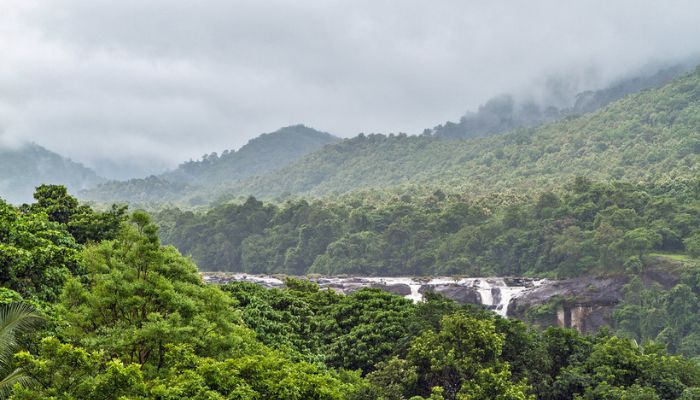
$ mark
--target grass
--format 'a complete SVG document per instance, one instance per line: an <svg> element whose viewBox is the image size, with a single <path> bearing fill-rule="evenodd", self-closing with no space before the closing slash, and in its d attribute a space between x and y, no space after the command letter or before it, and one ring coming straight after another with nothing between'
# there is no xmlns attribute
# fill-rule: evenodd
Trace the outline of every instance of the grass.
<svg viewBox="0 0 700 400"><path fill-rule="evenodd" d="M679 253L674 253L658 252L656 253L651 253L649 254L650 256L659 257L670 259L675 261L686 262L696 260L698 259L694 258L687 254Z"/></svg>

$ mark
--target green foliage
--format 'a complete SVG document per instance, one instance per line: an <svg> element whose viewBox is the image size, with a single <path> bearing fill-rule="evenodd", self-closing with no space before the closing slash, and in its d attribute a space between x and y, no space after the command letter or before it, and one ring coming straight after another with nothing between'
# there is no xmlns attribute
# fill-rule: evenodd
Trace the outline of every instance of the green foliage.
<svg viewBox="0 0 700 400"><path fill-rule="evenodd" d="M0 305L0 398L4 399L8 397L15 385L25 386L29 386L33 383L24 372L21 368L17 368L13 365L12 358L12 354L18 349L17 336L33 330L43 319L34 308L25 303L17 302Z"/></svg>
<svg viewBox="0 0 700 400"><path fill-rule="evenodd" d="M605 335L590 337L556 327L540 332L528 329L522 322L502 319L489 312L455 304L432 293L419 305L377 289L363 289L344 296L304 280L287 279L285 288L269 290L249 283L234 283L220 287L203 283L193 262L170 246L161 246L157 227L143 211L134 212L126 222L120 208L101 215L76 203L62 188L44 187L37 194L38 203L18 209L0 202L2 257L17 256L6 264L0 303L9 303L0 323L19 333L23 314L16 300L28 297L47 311L47 327L36 334L42 337L8 361L7 390L15 381L35 385L13 385L11 398L18 399L279 399L416 400L499 399L503 400L558 399L691 399L698 396L700 367L681 356L669 356L661 345L639 345L625 338ZM223 206L211 212L223 219L215 228L195 214L169 212L170 221L196 221L202 235L233 227L218 236L244 247L251 238L270 245L262 250L282 261L286 272L316 266L340 237L368 232L381 240L376 266L399 272L402 264L417 266L416 251L440 248L437 241L453 240L478 255L477 260L500 260L503 264L536 258L533 268L564 274L633 257L641 262L649 249L696 235L695 191L680 184L665 197L659 189L620 184L598 184L579 178L566 192L545 194L535 202L473 202L439 193L418 201L408 197L385 203L324 203L292 202L280 208L250 199L243 204ZM696 334L700 272L687 267L680 283L668 291L643 285L642 277L630 280L618 318L622 335L643 339L652 334L672 351L696 355L700 340ZM15 338L0 331L0 344L29 343L37 336ZM73 223L86 218L98 221L95 231ZM48 249L64 257L40 265ZM241 263L253 254L234 251L229 256ZM604 253L593 253L597 243L609 243ZM656 318L645 318L644 309L658 310ZM557 269L543 268L550 256ZM584 258L595 256L596 264L591 267ZM533 252L527 244L534 245L548 248ZM175 222L166 235L174 237ZM338 253L351 260L354 253Z"/></svg>
<svg viewBox="0 0 700 400"><path fill-rule="evenodd" d="M683 242L687 251L689 255L696 258L700 258L700 233L697 233L683 240Z"/></svg>
<svg viewBox="0 0 700 400"><path fill-rule="evenodd" d="M641 343L658 343L664 345L669 351L691 357L700 357L700 326L697 321L700 315L700 265L691 263L685 266L680 282L666 289L658 285L644 285L640 276L634 276L625 287L625 295L614 314L617 331L619 335L631 338Z"/></svg>
<svg viewBox="0 0 700 400"><path fill-rule="evenodd" d="M52 300L56 299L64 282L71 274L79 271L81 262L79 256L80 247L69 233L64 225L49 221L45 213L24 213L0 200L0 284L27 297L34 297L44 300Z"/></svg>
<svg viewBox="0 0 700 400"><path fill-rule="evenodd" d="M18 361L30 378L42 384L31 391L18 389L17 398L83 398L87 399L158 398L164 399L193 398L209 399L240 398L339 399L353 391L360 378L351 374L340 376L314 364L294 360L284 351L271 350L256 339L255 334L244 325L235 302L217 287L203 284L190 260L181 256L174 248L160 246L156 228L145 213L136 212L115 239L86 247L82 254L87 270L84 279L68 279L56 309L61 313L56 322L58 337L45 339L37 354L21 353Z"/></svg>
<svg viewBox="0 0 700 400"><path fill-rule="evenodd" d="M53 301L59 294L63 284L72 274L79 275L83 273L82 260L79 254L83 243L112 239L119 230L126 211L124 207L112 207L109 211L102 213L94 212L90 207L78 204L77 200L68 194L64 186L41 185L35 193L36 203L16 208L0 200L0 283L28 298Z"/></svg>
<svg viewBox="0 0 700 400"><path fill-rule="evenodd" d="M163 240L192 255L202 270L241 271L251 273L393 275L543 275L565 277L597 272L616 273L641 268L645 255L652 251L682 251L685 241L690 250L700 222L700 193L694 180L661 185L634 185L621 182L597 183L580 177L561 190L545 192L534 198L503 195L475 199L439 192L427 195L393 197L377 200L369 195L348 196L341 201L289 201L279 206L248 198L244 203L221 205L201 214L171 209L158 213L157 219L163 230Z"/></svg>

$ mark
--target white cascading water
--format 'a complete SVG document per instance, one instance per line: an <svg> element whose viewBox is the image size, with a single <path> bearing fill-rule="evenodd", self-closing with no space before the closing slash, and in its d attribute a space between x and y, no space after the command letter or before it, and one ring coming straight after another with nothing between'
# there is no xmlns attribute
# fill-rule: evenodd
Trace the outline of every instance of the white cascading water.
<svg viewBox="0 0 700 400"><path fill-rule="evenodd" d="M524 285L509 286L503 278L494 277L486 278L460 278L441 277L425 280L409 277L358 277L346 278L325 277L311 279L323 287L334 286L369 286L373 284L386 285L407 285L410 289L410 294L403 296L415 302L423 301L423 296L419 289L424 286L432 287L445 286L460 286L474 289L478 294L482 305L492 310L503 317L507 316L508 306L513 299L521 295L529 287ZM226 274L206 273L202 275L206 282L237 281L247 281L271 287L280 287L285 284L282 280L271 276L244 274ZM545 280L529 280L531 286L540 286Z"/></svg>

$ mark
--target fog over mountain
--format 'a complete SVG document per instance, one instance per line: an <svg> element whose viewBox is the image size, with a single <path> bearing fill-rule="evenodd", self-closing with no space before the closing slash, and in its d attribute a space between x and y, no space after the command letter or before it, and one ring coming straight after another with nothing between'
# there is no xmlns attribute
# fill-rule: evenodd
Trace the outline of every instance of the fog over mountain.
<svg viewBox="0 0 700 400"><path fill-rule="evenodd" d="M571 106L577 92L604 88L613 82L689 59L698 53L700 3L689 1L556 2L552 1L481 3L465 2L303 1L289 2L156 0L152 1L60 0L50 1L4 0L0 6L0 50L4 56L0 71L0 144L34 142L95 169L101 175L112 179L147 175L214 151L239 147L260 133L301 122L346 138L361 132L402 132L415 133L476 110L488 99L506 93L544 105Z"/></svg>

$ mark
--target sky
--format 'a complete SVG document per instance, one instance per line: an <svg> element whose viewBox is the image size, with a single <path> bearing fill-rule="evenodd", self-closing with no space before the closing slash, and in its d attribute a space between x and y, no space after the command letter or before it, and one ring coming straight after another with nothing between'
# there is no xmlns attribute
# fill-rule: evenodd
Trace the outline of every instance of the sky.
<svg viewBox="0 0 700 400"><path fill-rule="evenodd" d="M257 0L0 0L0 144L9 147L32 141L114 177L154 173L210 152L237 148L261 133L300 123L346 138L361 133L419 132L472 111L492 97L506 92L547 102L553 85L570 95L581 90L599 88L631 74L693 56L700 52L700 1L589 0L573 1L547 0L511 1Z"/></svg>

